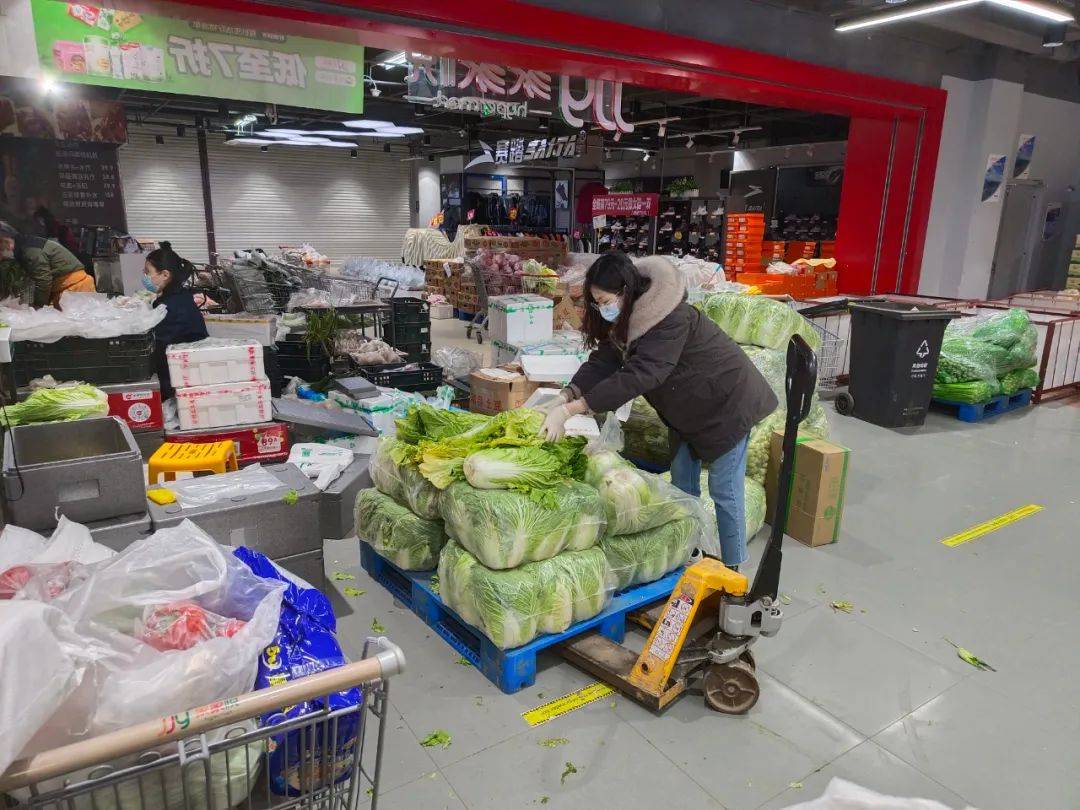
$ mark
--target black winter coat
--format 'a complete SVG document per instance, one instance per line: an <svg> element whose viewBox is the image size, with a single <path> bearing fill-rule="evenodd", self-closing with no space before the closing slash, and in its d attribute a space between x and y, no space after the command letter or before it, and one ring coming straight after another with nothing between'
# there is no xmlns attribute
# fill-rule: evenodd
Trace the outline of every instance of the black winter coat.
<svg viewBox="0 0 1080 810"><path fill-rule="evenodd" d="M649 287L634 304L628 328L628 345L622 348L609 341L602 342L571 380L570 389L573 396L583 396L590 409L596 412L612 411L642 394L672 432L672 453L681 441L687 442L695 456L708 464L732 448L759 422L779 406L771 387L739 346L708 318L685 302L685 288L681 274L668 260L655 256L635 262L640 273L652 279Z"/></svg>
<svg viewBox="0 0 1080 810"><path fill-rule="evenodd" d="M155 351L154 360L161 388L163 400L173 397L173 393L166 355L166 350L169 345L200 340L209 336L203 316L196 305L191 291L181 288L155 300L153 306L165 305L167 312L165 319L154 328Z"/></svg>

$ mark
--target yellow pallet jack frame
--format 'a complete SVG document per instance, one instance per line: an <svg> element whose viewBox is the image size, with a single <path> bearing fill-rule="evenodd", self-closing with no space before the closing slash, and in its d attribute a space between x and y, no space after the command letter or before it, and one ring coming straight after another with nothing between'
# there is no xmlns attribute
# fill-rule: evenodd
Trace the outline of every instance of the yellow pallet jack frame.
<svg viewBox="0 0 1080 810"><path fill-rule="evenodd" d="M707 556L692 562L679 580L666 603L630 615L630 619L651 632L640 654L593 631L562 644L558 649L561 656L654 711L662 711L689 688L699 675L706 704L719 712L743 714L755 705L760 693L751 646L761 637L777 633L784 615L777 599L787 510L777 508L768 542L752 585L744 575ZM802 337L794 336L788 346L786 388L787 412L778 486L778 503L788 503L798 426L808 413L816 380L816 356Z"/></svg>

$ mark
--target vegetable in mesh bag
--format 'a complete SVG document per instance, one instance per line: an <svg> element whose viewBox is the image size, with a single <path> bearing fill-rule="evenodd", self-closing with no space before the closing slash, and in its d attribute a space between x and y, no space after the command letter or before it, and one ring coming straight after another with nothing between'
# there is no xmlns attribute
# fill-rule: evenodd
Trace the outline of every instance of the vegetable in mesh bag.
<svg viewBox="0 0 1080 810"><path fill-rule="evenodd" d="M635 584L654 581L688 561L691 550L691 539L696 528L693 519L686 517L638 533L604 537L600 544L616 582L616 588L620 590Z"/></svg>
<svg viewBox="0 0 1080 810"><path fill-rule="evenodd" d="M558 509L547 508L524 494L508 490L484 490L475 488L465 482L456 482L443 492L439 500L440 513L445 523L447 533L489 568L505 569L552 557L565 549L583 550L594 546L606 527L604 512L597 490L581 482L564 481L555 488Z"/></svg>
<svg viewBox="0 0 1080 810"><path fill-rule="evenodd" d="M792 335L800 334L815 351L821 344L820 336L810 322L785 304L768 298L730 293L718 293L710 296L697 305L704 313L737 343L754 345L777 350L785 349Z"/></svg>
<svg viewBox="0 0 1080 810"><path fill-rule="evenodd" d="M81 384L51 388L43 388L32 392L24 401L0 408L0 424L6 427L25 424L54 421L68 421L107 415L109 410L107 394L92 385Z"/></svg>
<svg viewBox="0 0 1080 810"><path fill-rule="evenodd" d="M1010 396L1020 390L1028 388L1034 388L1039 385L1040 379L1038 372L1034 367L1030 367L1012 371L1008 373L1001 378L1001 385L1002 393Z"/></svg>
<svg viewBox="0 0 1080 810"><path fill-rule="evenodd" d="M476 627L503 650L527 643L540 634L562 632L572 624L593 617L602 610L615 587L605 555L599 548L565 552L550 559L530 563L508 570L492 570L484 566L456 542L450 541L440 555L438 572L441 597L463 620Z"/></svg>
<svg viewBox="0 0 1080 810"><path fill-rule="evenodd" d="M363 489L357 496L355 510L355 522L357 534L377 552L400 568L406 570L428 570L436 566L438 555L447 539L441 521L421 518L380 491L373 489Z"/></svg>
<svg viewBox="0 0 1080 810"><path fill-rule="evenodd" d="M974 380L965 382L947 383L934 382L932 394L934 398L952 402L971 403L981 403L986 402L1001 393L1002 387L997 379L990 380Z"/></svg>

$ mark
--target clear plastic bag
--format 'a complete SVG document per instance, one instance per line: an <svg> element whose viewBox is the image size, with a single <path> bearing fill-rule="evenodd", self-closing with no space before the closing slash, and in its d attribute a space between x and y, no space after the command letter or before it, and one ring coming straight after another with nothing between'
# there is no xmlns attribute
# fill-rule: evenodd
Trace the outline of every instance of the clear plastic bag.
<svg viewBox="0 0 1080 810"><path fill-rule="evenodd" d="M633 402L630 414L623 426L625 455L640 462L661 467L667 466L671 459L669 429L660 419L657 413L643 397L638 397Z"/></svg>
<svg viewBox="0 0 1080 810"><path fill-rule="evenodd" d="M421 518L389 496L375 489L363 489L357 496L355 507L355 523L357 535L377 552L403 570L429 570L437 566L438 556L447 538L441 521Z"/></svg>
<svg viewBox="0 0 1080 810"><path fill-rule="evenodd" d="M431 361L444 369L446 377L452 379L467 380L471 372L483 366L483 358L477 353L457 346L443 346L434 350Z"/></svg>
<svg viewBox="0 0 1080 810"><path fill-rule="evenodd" d="M354 460L353 452L347 449L318 443L298 443L291 447L288 462L300 469L308 478L313 479L317 489L324 491Z"/></svg>
<svg viewBox="0 0 1080 810"><path fill-rule="evenodd" d="M787 343L793 335L798 334L815 350L821 346L821 337L810 322L782 302L763 297L728 293L718 293L707 298L697 306L737 343L754 345L777 350L786 350Z"/></svg>
<svg viewBox="0 0 1080 810"><path fill-rule="evenodd" d="M79 638L87 668L80 685L43 726L25 753L33 753L250 691L261 651L275 637L283 586L257 577L224 546L218 544L188 520L174 528L164 529L131 544L127 549L93 566L88 578L55 597L51 602L70 621ZM204 611L244 622L231 636L214 636L186 650L157 651L133 632L149 608L180 602L194 602Z"/></svg>
<svg viewBox="0 0 1080 810"><path fill-rule="evenodd" d="M439 519L439 490L422 476L418 468L410 463L398 464L393 457L394 447L404 444L395 439L383 437L380 441L378 449L370 462L369 471L376 489L407 507L419 517L431 520Z"/></svg>
<svg viewBox="0 0 1080 810"><path fill-rule="evenodd" d="M702 533L702 524L696 519L686 516L633 534L609 535L602 539L600 545L615 578L618 590L637 584L651 582L687 563L691 557L694 536Z"/></svg>
<svg viewBox="0 0 1080 810"><path fill-rule="evenodd" d="M490 570L458 543L450 541L440 555L438 572L441 598L465 621L481 630L499 648L506 649L526 644L540 634L563 632L572 624L595 616L605 608L616 587L615 579L601 548L564 552L545 560L530 563L508 570Z"/></svg>
<svg viewBox="0 0 1080 810"><path fill-rule="evenodd" d="M169 483L168 487L175 495L178 503L184 508L194 508L204 506L240 495L250 495L286 487L279 479L260 465L255 464L238 471L199 478L193 478Z"/></svg>
<svg viewBox="0 0 1080 810"><path fill-rule="evenodd" d="M576 481L565 481L554 489L559 508L552 509L538 503L527 495L514 491L497 489L481 490L459 480L442 492L438 503L448 534L490 569L506 569L549 558L565 550L584 550L593 547L604 533L606 520L599 494L595 488Z"/></svg>
<svg viewBox="0 0 1080 810"><path fill-rule="evenodd" d="M131 297L109 297L99 293L64 292L60 300L60 310L50 307L36 309L26 306L7 306L12 302L8 299L0 309L0 320L12 329L11 342L30 340L50 344L64 337L106 338L129 334L144 334L159 324L166 317L166 306L153 308L149 302Z"/></svg>

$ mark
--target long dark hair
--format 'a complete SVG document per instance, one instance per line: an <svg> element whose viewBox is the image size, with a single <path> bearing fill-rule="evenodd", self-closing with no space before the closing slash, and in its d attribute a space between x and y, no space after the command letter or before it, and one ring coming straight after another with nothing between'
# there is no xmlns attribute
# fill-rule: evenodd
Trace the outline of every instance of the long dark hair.
<svg viewBox="0 0 1080 810"><path fill-rule="evenodd" d="M171 276L166 286L157 294L159 299L172 294L184 287L195 272L194 264L175 253L169 241L162 241L159 248L146 255L146 260L152 264L158 271L167 271Z"/></svg>
<svg viewBox="0 0 1080 810"><path fill-rule="evenodd" d="M634 303L649 287L650 280L641 274L628 256L622 252L612 251L601 256L593 262L586 274L584 286L585 310L582 329L587 347L593 348L604 340L611 340L623 346L627 343L628 326ZM592 292L594 286L605 291L622 296L622 304L620 313L615 323L610 323L601 316Z"/></svg>

